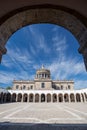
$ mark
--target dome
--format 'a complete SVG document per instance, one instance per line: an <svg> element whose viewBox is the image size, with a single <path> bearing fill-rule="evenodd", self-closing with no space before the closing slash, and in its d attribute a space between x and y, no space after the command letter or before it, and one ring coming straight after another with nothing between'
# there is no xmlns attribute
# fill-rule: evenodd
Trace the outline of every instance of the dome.
<svg viewBox="0 0 87 130"><path fill-rule="evenodd" d="M36 78L39 79L37 78L42 79L40 78L44 79L48 79L46 78L50 79L50 70L44 68L43 64L41 68L42 69L37 70L36 73Z"/></svg>

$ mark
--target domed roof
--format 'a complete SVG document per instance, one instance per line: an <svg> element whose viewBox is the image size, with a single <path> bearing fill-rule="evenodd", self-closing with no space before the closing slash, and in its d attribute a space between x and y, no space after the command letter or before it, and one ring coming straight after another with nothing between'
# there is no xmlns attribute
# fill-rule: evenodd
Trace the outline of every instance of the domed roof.
<svg viewBox="0 0 87 130"><path fill-rule="evenodd" d="M36 73L37 74L43 73L50 74L50 70L46 69L45 68L43 64L41 68L42 69L37 70Z"/></svg>

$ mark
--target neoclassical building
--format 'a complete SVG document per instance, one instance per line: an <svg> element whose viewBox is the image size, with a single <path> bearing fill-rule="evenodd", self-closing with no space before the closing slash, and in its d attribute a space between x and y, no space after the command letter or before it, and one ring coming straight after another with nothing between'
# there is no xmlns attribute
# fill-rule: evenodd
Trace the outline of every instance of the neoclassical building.
<svg viewBox="0 0 87 130"><path fill-rule="evenodd" d="M74 89L74 81L70 80L53 80L51 79L51 75L50 70L44 68L44 66L41 66L43 67L36 71L36 74L34 80L30 81L31 80L15 80L13 81L13 85L12 90L0 90L0 101L1 103L8 102L87 102L87 89L75 90Z"/></svg>

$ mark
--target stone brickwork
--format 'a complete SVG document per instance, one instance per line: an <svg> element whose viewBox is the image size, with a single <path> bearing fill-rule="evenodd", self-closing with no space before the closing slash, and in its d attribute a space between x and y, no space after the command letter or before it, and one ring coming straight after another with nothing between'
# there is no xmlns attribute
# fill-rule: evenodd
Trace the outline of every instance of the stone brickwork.
<svg viewBox="0 0 87 130"><path fill-rule="evenodd" d="M0 27L0 59L4 53L6 53L5 45L10 36L16 31L21 28L27 25L33 24L36 23L51 23L56 24L62 26L70 31L77 39L80 45L79 51L83 56L86 68L87 70L87 29L83 23L73 15L68 12L65 12L65 11L53 8L48 8L44 6L44 8L38 8L38 7L34 9L33 8L28 10L28 9L24 11L20 12L17 13L5 21Z"/></svg>

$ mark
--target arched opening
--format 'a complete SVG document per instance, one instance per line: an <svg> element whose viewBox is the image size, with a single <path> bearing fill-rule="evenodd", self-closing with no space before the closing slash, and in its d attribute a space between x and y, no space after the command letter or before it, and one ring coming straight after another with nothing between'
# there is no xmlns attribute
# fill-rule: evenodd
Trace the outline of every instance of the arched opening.
<svg viewBox="0 0 87 130"><path fill-rule="evenodd" d="M13 93L12 96L12 102L16 102L16 93Z"/></svg>
<svg viewBox="0 0 87 130"><path fill-rule="evenodd" d="M25 93L23 96L23 102L27 102L28 98L28 94Z"/></svg>
<svg viewBox="0 0 87 130"><path fill-rule="evenodd" d="M41 102L45 102L45 94L41 94Z"/></svg>
<svg viewBox="0 0 87 130"><path fill-rule="evenodd" d="M39 102L39 94L35 94L35 102Z"/></svg>
<svg viewBox="0 0 87 130"><path fill-rule="evenodd" d="M53 94L53 102L57 102L57 94Z"/></svg>
<svg viewBox="0 0 87 130"><path fill-rule="evenodd" d="M29 102L33 102L34 96L33 94L29 94Z"/></svg>
<svg viewBox="0 0 87 130"><path fill-rule="evenodd" d="M59 94L58 96L59 100L59 102L63 102L63 94Z"/></svg>
<svg viewBox="0 0 87 130"><path fill-rule="evenodd" d="M2 52L5 53L6 51L4 46L7 40L11 35L12 34L22 27L24 27L24 26L36 23L51 23L59 25L64 27L74 34L74 35L78 40L80 44L80 45L84 45L80 48L80 52L84 55L84 61L85 61L87 61L87 55L84 53L82 52L84 51L82 47L85 46L86 48L86 44L87 40L86 41L87 33L87 29L86 27L81 20L80 21L78 17L77 19L77 16L73 13L70 14L70 12L64 10L68 10L66 9L60 8L56 6L57 7L51 5L50 4L48 9L48 6L44 5L39 8L38 7L37 5L34 9L33 6L31 10L31 8L24 9L20 11L19 10L18 14L16 10L13 11L16 13L10 13L10 17L7 17L4 22L5 23L2 23L0 27L3 32L1 36L2 36L1 38L2 48L4 48ZM87 67L87 63L85 62L85 63ZM12 26L14 25L16 24L16 26ZM8 30L7 28L8 26Z"/></svg>
<svg viewBox="0 0 87 130"><path fill-rule="evenodd" d="M81 99L80 94L77 93L76 96L76 100L77 102L81 102Z"/></svg>
<svg viewBox="0 0 87 130"><path fill-rule="evenodd" d="M83 93L81 93L82 100L84 103L84 97Z"/></svg>
<svg viewBox="0 0 87 130"><path fill-rule="evenodd" d="M65 55L65 52L68 52L68 51L70 47L72 48L72 50L70 52L72 52L73 49L73 47L71 47L73 45L70 40L70 42L68 41L68 42L66 42L66 38L65 37L68 37L68 35L65 36L66 32L71 33L66 30L63 27L57 26L53 24L35 24L31 26L31 25L30 26L27 26L21 29L21 30L18 30L18 32L15 33L15 34L13 34L15 38L18 38L16 40L20 37L16 37L16 33L18 34L18 32L23 32L21 31L22 29L25 30L26 33L29 30L30 33L29 34L25 33L24 37L23 37L23 39L21 38L21 40L19 40L18 45L17 42L14 44L14 42L12 42L13 44L10 45L11 42L8 42L8 43L11 49L13 48L13 51L11 51L12 52L12 54L10 54L10 49L8 47L9 52L8 55L9 57L11 57L11 55L14 57L14 61L16 61L12 63L12 58L9 58L8 60L11 59L11 61L10 61L12 63L12 65L14 65L14 70L15 70L15 73L18 72L17 70L19 69L16 67L15 63L17 63L20 66L20 70L23 70L22 75L21 75L21 71L19 71L19 73L18 76L15 75L14 77L15 79L19 80L21 77L22 76L22 79L24 74L23 72L25 72L26 73L26 76L25 79L27 79L28 77L30 77L30 76L32 77L35 74L32 74L32 72L29 75L28 70L29 68L27 67L27 63L29 63L27 62L28 61L30 60L29 58L28 55L30 55L30 58L33 59L34 62L36 62L36 60L35 60L36 58L35 58L35 53L37 53L37 57L41 57L39 55L41 52L43 52L43 56L42 59L39 58L37 61L37 63L36 64L43 64L38 62L39 61L39 59L45 62L46 61L47 62L47 65L49 68L50 66L55 66L55 63L56 63L56 66L60 67L59 71L60 71L59 73L62 73L63 72L67 73L66 71L67 71L67 68L69 68L68 74L67 74L70 77L71 76L69 72L70 72L70 68L74 67L75 66L76 66L74 69L75 71L76 67L78 67L78 64L76 65L76 61L73 62L75 65L72 64L69 64L71 62L72 59L71 59L71 56L68 54L70 56L70 58L68 57L69 61L67 60L67 56ZM45 38L45 35L42 35L47 33L49 33L49 36L51 36L52 39L50 39L50 42L47 42L46 45L43 39L47 39L48 40L48 38L47 37ZM36 30L38 30L38 28L40 28L40 30L42 29L42 30L45 30L46 27L47 27L48 32L47 31L43 31L43 33L40 35L41 32L38 33L37 32L35 33L35 29L34 28L36 28ZM38 41L40 41L40 39L39 38L41 38L41 39L43 42L41 42L40 43L38 42L39 45L40 45L39 50L38 47L36 46L36 43L37 41L36 40L39 39ZM23 39L25 39L25 35L27 34L29 39L27 39L27 42L24 44L25 40L23 41ZM62 33L60 33L60 30L65 30L65 31L63 31L64 33L63 35L60 35L60 36L58 35L59 33L62 34ZM28 66L31 67L30 69L32 70L32 69L34 69L33 64L32 63ZM35 36L37 35L37 38L35 39L30 36L33 35L33 31ZM34 39L34 41L32 40L30 42L28 42L29 41L29 39ZM64 65L67 64L67 67L65 68L63 67ZM66 57L62 58L61 55L62 54ZM23 57L27 57L25 58L26 61L24 62ZM54 62L52 62L51 57L52 59L55 59ZM62 67L60 66L61 63L64 63L62 64ZM51 32L52 31L52 34L50 35L50 33L49 32ZM22 42L22 44L21 45L19 44L20 43ZM49 63L48 62L47 59L49 59ZM58 69L55 70L56 73ZM53 74L54 75L53 78L55 78L55 75ZM38 52L35 51L38 49ZM55 27L57 31L55 31ZM25 72L25 68L27 71ZM60 43L63 43L63 45L61 44ZM43 27L40 27L40 26L43 26ZM72 45L69 45L71 43ZM75 46L78 47L78 45ZM20 46L21 46L21 49L20 49ZM15 53L15 51L18 53ZM25 65L25 62L26 62L26 65ZM50 31L49 29L51 29ZM58 34L56 34L57 32ZM62 36L64 36L63 38ZM12 37L11 39L13 39ZM53 42L54 44L52 44ZM16 50L14 48L16 48ZM60 51L60 49L62 50ZM6 58L6 60L8 59ZM50 65L49 63L51 63ZM80 73L78 75L80 75ZM46 88L44 87L44 89ZM72 34L69 34L72 35ZM52 37L53 34L53 37ZM76 41L75 44L76 44ZM54 54L54 55L51 55ZM55 60L58 59L58 60ZM67 39L68 40L68 38ZM74 39L75 40L75 38ZM50 46L50 48L49 47ZM49 55L48 54L49 53Z"/></svg>
<svg viewBox="0 0 87 130"><path fill-rule="evenodd" d="M7 94L5 92L3 95L3 102L5 103L6 102Z"/></svg>
<svg viewBox="0 0 87 130"><path fill-rule="evenodd" d="M22 101L22 94L20 93L19 92L17 101L20 102Z"/></svg>
<svg viewBox="0 0 87 130"><path fill-rule="evenodd" d="M47 102L51 102L51 94L47 94Z"/></svg>
<svg viewBox="0 0 87 130"><path fill-rule="evenodd" d="M87 102L87 94L85 92L84 95Z"/></svg>
<svg viewBox="0 0 87 130"><path fill-rule="evenodd" d="M9 93L8 92L6 98L7 96L6 101L6 102L10 102L11 100L11 94Z"/></svg>
<svg viewBox="0 0 87 130"><path fill-rule="evenodd" d="M75 102L75 97L73 93L71 93L70 96L70 100L71 102Z"/></svg>
<svg viewBox="0 0 87 130"><path fill-rule="evenodd" d="M64 100L65 102L69 102L69 98L68 94L64 94Z"/></svg>
<svg viewBox="0 0 87 130"><path fill-rule="evenodd" d="M4 102L3 101L3 92L1 92L0 95L0 103Z"/></svg>

